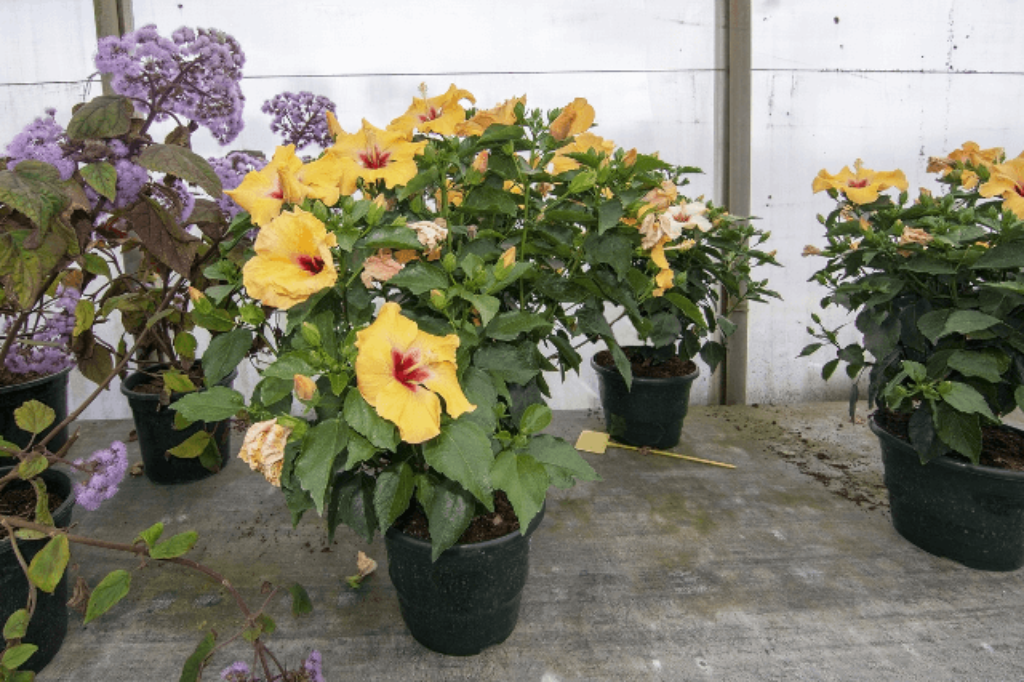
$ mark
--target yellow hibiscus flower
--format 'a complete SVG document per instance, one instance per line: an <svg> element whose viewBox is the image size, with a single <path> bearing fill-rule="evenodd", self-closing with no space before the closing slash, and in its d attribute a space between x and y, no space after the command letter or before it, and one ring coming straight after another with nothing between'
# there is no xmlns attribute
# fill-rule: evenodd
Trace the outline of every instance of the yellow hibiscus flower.
<svg viewBox="0 0 1024 682"><path fill-rule="evenodd" d="M573 142L558 149L550 165L552 174L556 175L579 168L579 163L567 155L571 153L586 152L591 149L598 153L602 152L610 156L614 152L615 146L613 141L604 139L591 133L581 133L575 137Z"/></svg>
<svg viewBox="0 0 1024 682"><path fill-rule="evenodd" d="M425 98L425 87L423 87L424 97L415 98L406 113L392 121L387 128L402 132L417 130L423 133L435 133L443 135L454 135L457 126L465 121L466 113L461 104L462 99L474 104L476 100L470 92L457 88L453 83L446 93L432 98Z"/></svg>
<svg viewBox="0 0 1024 682"><path fill-rule="evenodd" d="M1003 198L1003 209L1011 211L1019 218L1024 218L1024 156L1020 156L1003 163L992 166L992 171L989 181L980 186L979 193L984 197L993 197L1000 194Z"/></svg>
<svg viewBox="0 0 1024 682"><path fill-rule="evenodd" d="M551 123L550 128L551 135L557 140L563 140L586 131L594 124L595 111L585 98L575 98L571 103L564 107L557 118Z"/></svg>
<svg viewBox="0 0 1024 682"><path fill-rule="evenodd" d="M364 120L359 133L339 135L327 153L336 157L341 162L341 176L338 185L342 194L351 195L356 189L356 182L359 177L371 185L382 179L388 189L408 183L418 173L414 157L421 153L428 141L409 142L409 134L393 130L381 130Z"/></svg>
<svg viewBox="0 0 1024 682"><path fill-rule="evenodd" d="M439 337L421 331L414 322L402 316L400 306L392 301L383 305L377 318L369 327L357 333L356 347L358 351L355 366L358 389L367 403L374 407L381 417L397 425L403 441L414 444L424 442L440 434L441 406L439 396L444 399L446 412L453 418L477 408L466 399L456 377L456 353L460 340L456 334Z"/></svg>
<svg viewBox="0 0 1024 682"><path fill-rule="evenodd" d="M294 175L302 168L302 161L295 154L295 145L278 146L270 163L258 171L249 171L236 189L224 192L249 213L252 221L256 226L263 226L279 214L284 203L300 203L305 196Z"/></svg>
<svg viewBox="0 0 1024 682"><path fill-rule="evenodd" d="M250 295L268 305L283 309L287 309L305 300L317 291L334 285L337 277L330 248L336 246L336 239L333 233L328 233L322 222L310 213L297 208L277 217L259 231L254 246L257 255L248 261L243 268L243 283Z"/></svg>
<svg viewBox="0 0 1024 682"><path fill-rule="evenodd" d="M843 192L850 201L857 204L866 204L878 200L879 192L894 186L903 191L907 189L908 183L903 172L899 170L878 172L862 167L862 162L859 158L855 163L855 172L851 172L849 168L845 167L835 175L828 174L823 168L814 180L812 186L814 192L830 189L835 189Z"/></svg>
<svg viewBox="0 0 1024 682"><path fill-rule="evenodd" d="M674 273L670 267L664 252L664 245L669 241L668 238L663 238L652 249L650 255L651 261L661 269L655 279L656 289L652 292L652 296L659 297L663 295L665 291L674 286Z"/></svg>
<svg viewBox="0 0 1024 682"><path fill-rule="evenodd" d="M477 112L473 117L459 124L456 128L455 133L460 136L479 136L492 124L511 125L516 122L515 106L521 102L525 108L526 100L526 95L519 98L512 98L491 109Z"/></svg>

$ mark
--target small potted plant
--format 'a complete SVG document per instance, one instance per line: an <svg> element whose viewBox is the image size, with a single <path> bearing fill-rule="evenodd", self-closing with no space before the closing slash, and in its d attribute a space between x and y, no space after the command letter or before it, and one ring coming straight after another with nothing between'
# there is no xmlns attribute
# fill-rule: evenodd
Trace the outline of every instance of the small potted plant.
<svg viewBox="0 0 1024 682"><path fill-rule="evenodd" d="M618 200L624 219L612 230L602 233L620 241L612 256L591 263L594 278L602 284L599 292L585 301L593 320L606 302L618 307L634 329L642 344L619 349L607 327L594 336L605 341L609 348L594 355L590 363L597 373L607 432L620 443L668 449L678 443L689 403L690 386L700 373L694 359L699 355L712 374L725 357L725 339L736 329L728 315L745 303L777 296L765 280L754 277L754 267L775 263L774 254L760 248L770 234L702 198L691 199L678 191L689 182L684 176L700 169L650 162L640 164L625 157L603 174L604 185L597 188Z"/></svg>
<svg viewBox="0 0 1024 682"><path fill-rule="evenodd" d="M1000 418L1024 404L1024 203L1017 192L1024 177L1024 159L1005 159L1002 148L982 149L971 141L947 156L931 159L928 169L940 173L941 193L924 190L911 202L902 171L876 172L857 164L834 175L822 170L812 185L815 191L827 191L837 205L822 221L827 245L806 247L805 254L826 259L812 280L828 289L822 307L838 306L854 314L858 336L850 342L815 313L810 331L817 339L801 353L806 356L825 346L837 352L821 371L826 380L842 362L851 378L868 371L868 401L875 409L869 424L880 439L894 527L901 535L926 550L976 568L1011 571L1024 565L1024 474L1014 470L1024 449L1024 434L1003 424ZM884 192L892 187L901 191L896 199ZM854 383L850 414L858 396Z"/></svg>

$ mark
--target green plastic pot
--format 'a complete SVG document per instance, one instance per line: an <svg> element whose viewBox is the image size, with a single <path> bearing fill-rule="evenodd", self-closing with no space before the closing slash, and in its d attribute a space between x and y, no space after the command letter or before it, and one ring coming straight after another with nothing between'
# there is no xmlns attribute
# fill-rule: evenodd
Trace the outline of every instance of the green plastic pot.
<svg viewBox="0 0 1024 682"><path fill-rule="evenodd" d="M507 639L517 624L522 593L528 577L530 538L540 524L544 514L543 506L524 533L517 532L485 542L452 546L432 562L430 542L415 538L392 527L385 535L389 574L398 596L402 617L413 637L427 648L442 654L458 656L474 655Z"/></svg>
<svg viewBox="0 0 1024 682"><path fill-rule="evenodd" d="M949 558L967 567L992 571L1014 571L1024 566L1024 473L979 465L945 455L923 464L911 444L885 431L871 418L868 425L880 440L884 470L884 478L889 494L892 525L900 535L918 547L934 555Z"/></svg>
<svg viewBox="0 0 1024 682"><path fill-rule="evenodd" d="M651 378L634 376L631 387L627 387L624 379L615 367L604 367L591 357L591 366L598 374L600 399L604 415L606 430L614 441L639 447L649 447L657 449L668 449L678 444L689 405L690 391L693 383L700 375L699 367L693 373L681 377Z"/></svg>
<svg viewBox="0 0 1024 682"><path fill-rule="evenodd" d="M58 652L66 636L68 621L68 599L67 574L66 570L53 593L37 590L36 609L23 642L36 645L38 649L20 669L37 672L43 669ZM17 610L25 607L28 594L28 583L14 553L10 539L0 540L0 626ZM40 475L49 492L64 497L64 501L52 514L55 526L66 529L70 524L75 501L71 480L64 472L49 468ZM46 544L47 540L18 540L18 549L28 564ZM13 467L0 467L0 476L6 475ZM28 486L28 482L16 481L8 486Z"/></svg>

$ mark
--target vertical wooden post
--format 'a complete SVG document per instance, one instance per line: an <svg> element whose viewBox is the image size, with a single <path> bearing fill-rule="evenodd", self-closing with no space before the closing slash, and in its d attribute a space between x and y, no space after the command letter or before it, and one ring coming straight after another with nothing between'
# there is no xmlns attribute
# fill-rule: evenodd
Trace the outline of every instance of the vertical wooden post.
<svg viewBox="0 0 1024 682"><path fill-rule="evenodd" d="M96 31L97 39L107 36L114 35L120 36L133 30L134 26L132 7L132 0L93 0ZM109 77L104 76L102 80L103 84L103 93L109 95L114 93L110 90Z"/></svg>
<svg viewBox="0 0 1024 682"><path fill-rule="evenodd" d="M751 214L751 0L720 0L716 8L716 18L724 22L724 28L717 32L717 59L723 64L724 76L716 85L716 141L720 169L715 182L721 185L722 201L733 215L747 216ZM734 334L728 338L726 359L712 380L710 400L722 404L744 404L746 400L747 352L748 339L747 307L745 303L735 309L729 319L737 326Z"/></svg>

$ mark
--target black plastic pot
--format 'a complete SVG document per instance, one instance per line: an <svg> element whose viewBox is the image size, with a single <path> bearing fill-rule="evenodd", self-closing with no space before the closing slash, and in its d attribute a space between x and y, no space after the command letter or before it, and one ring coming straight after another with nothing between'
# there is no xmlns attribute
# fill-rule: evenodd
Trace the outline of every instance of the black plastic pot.
<svg viewBox="0 0 1024 682"><path fill-rule="evenodd" d="M613 441L635 446L662 449L674 447L679 442L685 417L688 411L691 386L700 374L699 368L687 376L661 378L633 377L631 389L627 387L622 376L615 367L606 367L600 364L592 356L591 365L598 374L601 403L604 414L606 429Z"/></svg>
<svg viewBox="0 0 1024 682"><path fill-rule="evenodd" d="M221 457L220 468L225 467L230 458L230 419L214 422L195 422L186 429L175 430L173 425L175 412L168 406L160 406L158 394L135 392L134 388L149 379L149 375L141 372L136 372L129 375L121 385L121 393L126 396L132 412L146 476L156 484L175 484L204 479L215 472L202 465L198 458L184 459L168 454L169 449L176 447L201 429L213 433ZM229 387L238 373L234 371L218 384ZM158 371L166 367L151 367L149 372ZM183 394L172 394L171 403Z"/></svg>
<svg viewBox="0 0 1024 682"><path fill-rule="evenodd" d="M30 442L31 434L17 426L13 414L14 410L29 400L36 400L53 409L56 414L55 425L67 418L67 390L70 368L26 383L0 388L0 437L23 448ZM48 449L55 452L67 441L67 429L63 428L48 444ZM49 429L42 433L40 438L49 433Z"/></svg>
<svg viewBox="0 0 1024 682"><path fill-rule="evenodd" d="M52 594L37 590L37 600L36 609L23 642L36 645L38 649L21 669L39 672L48 664L59 650L66 636L68 620L68 606L67 572L66 571ZM28 583L14 553L10 539L0 540L0 626L17 610L25 607L28 594ZM52 514L55 524L64 529L70 525L74 503L71 480L65 473L53 469L44 471L41 476L49 493L64 497L64 501ZM33 558L45 545L47 540L18 541L18 548L27 563ZM26 482L17 481L7 487L29 486ZM5 475L12 467L2 467L0 471L0 476Z"/></svg>
<svg viewBox="0 0 1024 682"><path fill-rule="evenodd" d="M512 633L517 623L522 592L528 577L530 537L539 525L544 515L543 507L523 534L517 532L491 541L450 547L432 563L430 543L391 528L385 536L390 578L397 592L402 616L413 637L429 649L446 655L465 656L478 654L487 647L501 643Z"/></svg>
<svg viewBox="0 0 1024 682"><path fill-rule="evenodd" d="M930 553L951 559L971 568L994 571L1011 571L1024 567L1024 473L977 465L948 456L936 458L923 466L912 445L894 436L878 426L872 417L868 424L880 440L884 469L884 478L889 494L892 523L897 532L912 543Z"/></svg>

